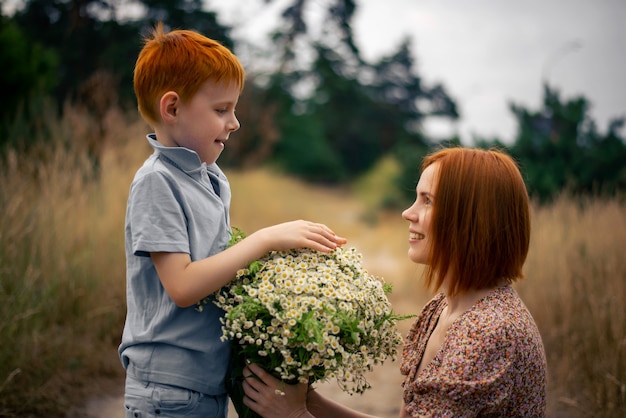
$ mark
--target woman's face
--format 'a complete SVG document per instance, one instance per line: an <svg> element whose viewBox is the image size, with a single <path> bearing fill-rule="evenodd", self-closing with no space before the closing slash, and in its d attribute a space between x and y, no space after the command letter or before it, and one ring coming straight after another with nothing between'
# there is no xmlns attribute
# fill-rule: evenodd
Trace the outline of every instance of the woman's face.
<svg viewBox="0 0 626 418"><path fill-rule="evenodd" d="M432 208L435 200L436 186L436 177L439 167L439 163L434 163L427 167L422 173L416 188L416 200L412 206L402 212L402 217L410 223L408 244L409 242L408 256L411 261L421 264L429 264L428 260L431 243L430 239Z"/></svg>

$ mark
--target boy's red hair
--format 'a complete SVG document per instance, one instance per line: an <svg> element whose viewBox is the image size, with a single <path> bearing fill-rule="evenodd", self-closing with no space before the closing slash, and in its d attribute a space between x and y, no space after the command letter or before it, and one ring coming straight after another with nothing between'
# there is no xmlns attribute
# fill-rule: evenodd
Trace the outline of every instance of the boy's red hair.
<svg viewBox="0 0 626 418"><path fill-rule="evenodd" d="M145 44L137 59L134 72L134 87L140 113L151 124L157 123L160 118L158 109L160 97L168 91L176 91L184 102L190 100L205 82L210 80L217 83L235 83L241 92L244 86L245 71L237 58L230 50L219 43L196 32L188 30L177 30L167 33L163 33L163 24L159 22L149 37L144 38Z"/></svg>
<svg viewBox="0 0 626 418"><path fill-rule="evenodd" d="M481 289L495 286L503 281L509 283L524 277L522 269L528 253L530 237L530 211L527 190L518 167L511 157L498 150L469 149L465 148L447 148L429 155L423 160L422 170L437 162L436 187L431 224L431 238L432 246L426 271L426 286L440 288L447 273L453 280L447 290L452 295L475 289Z"/></svg>

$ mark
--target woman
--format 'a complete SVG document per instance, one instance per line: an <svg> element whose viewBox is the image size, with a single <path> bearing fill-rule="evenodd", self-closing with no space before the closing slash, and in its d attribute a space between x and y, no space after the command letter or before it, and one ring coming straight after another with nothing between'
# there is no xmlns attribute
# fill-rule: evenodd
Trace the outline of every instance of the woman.
<svg viewBox="0 0 626 418"><path fill-rule="evenodd" d="M401 214L409 223L408 256L413 262L426 265L425 285L439 292L424 308L406 338L401 365L404 391L400 417L544 417L546 405L546 365L544 348L535 322L511 284L524 276L522 270L528 251L530 235L530 216L528 195L520 172L513 160L501 151L449 147L428 155L424 160L415 203ZM244 386L247 405L265 417L369 417L325 398L305 385L283 385L257 365L250 365Z"/></svg>

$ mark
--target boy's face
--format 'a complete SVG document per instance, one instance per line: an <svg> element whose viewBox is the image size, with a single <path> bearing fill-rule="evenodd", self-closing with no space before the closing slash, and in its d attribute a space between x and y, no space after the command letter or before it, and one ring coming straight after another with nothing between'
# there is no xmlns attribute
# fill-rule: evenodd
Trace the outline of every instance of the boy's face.
<svg viewBox="0 0 626 418"><path fill-rule="evenodd" d="M165 145L186 147L198 153L202 161L208 164L212 164L218 159L231 132L238 130L240 126L239 122L235 115L235 108L239 97L240 91L234 83L227 84L208 81L203 85L195 96L187 103L178 102L175 111L175 121L168 131L169 137Z"/></svg>

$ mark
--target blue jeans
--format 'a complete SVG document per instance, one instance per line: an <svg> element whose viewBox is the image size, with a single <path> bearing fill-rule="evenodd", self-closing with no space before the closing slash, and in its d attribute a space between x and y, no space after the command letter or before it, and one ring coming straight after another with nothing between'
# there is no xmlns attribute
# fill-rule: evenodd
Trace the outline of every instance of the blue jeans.
<svg viewBox="0 0 626 418"><path fill-rule="evenodd" d="M125 418L176 418L180 417L193 418L226 418L228 413L228 395L213 396L196 392L184 388L137 380L127 375L125 390Z"/></svg>

